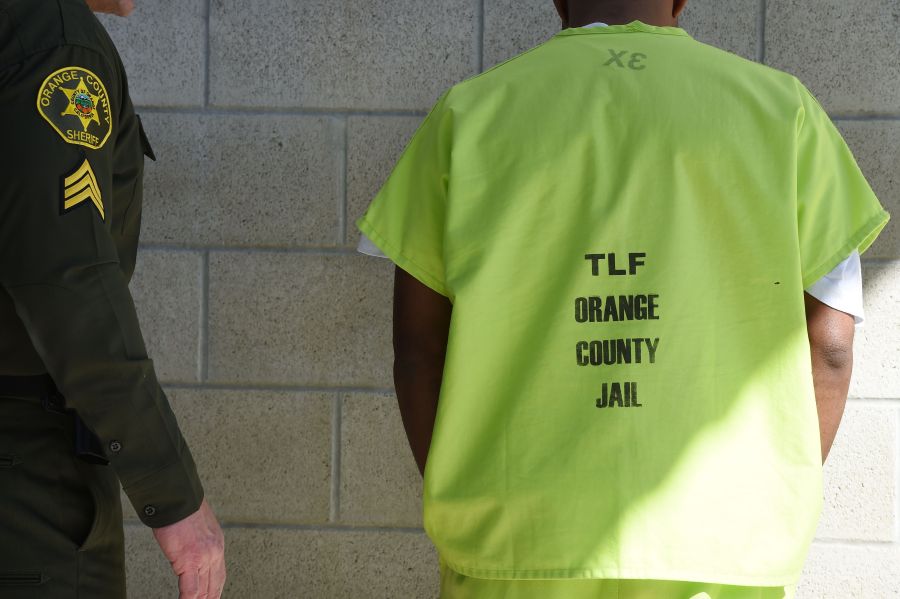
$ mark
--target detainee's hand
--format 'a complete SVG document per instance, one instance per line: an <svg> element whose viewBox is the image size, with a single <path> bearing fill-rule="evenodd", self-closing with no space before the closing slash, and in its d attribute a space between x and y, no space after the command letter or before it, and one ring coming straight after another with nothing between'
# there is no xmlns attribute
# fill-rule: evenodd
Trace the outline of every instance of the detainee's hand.
<svg viewBox="0 0 900 599"><path fill-rule="evenodd" d="M124 17L129 15L134 9L134 0L86 0L87 4L94 12L109 13Z"/></svg>
<svg viewBox="0 0 900 599"><path fill-rule="evenodd" d="M179 579L179 599L220 599L224 587L226 575L224 559L224 537L220 526L210 506L204 498L198 511L177 523L153 530L154 536Z"/></svg>

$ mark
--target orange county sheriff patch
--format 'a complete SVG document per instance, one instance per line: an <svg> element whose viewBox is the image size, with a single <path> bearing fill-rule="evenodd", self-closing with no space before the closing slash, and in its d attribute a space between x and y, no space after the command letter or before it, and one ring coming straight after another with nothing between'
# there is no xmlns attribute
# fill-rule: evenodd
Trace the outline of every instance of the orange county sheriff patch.
<svg viewBox="0 0 900 599"><path fill-rule="evenodd" d="M83 163L70 174L63 177L61 214L64 214L87 202L91 202L98 212L101 218L105 222L105 213L100 188L89 162L86 158Z"/></svg>
<svg viewBox="0 0 900 599"><path fill-rule="evenodd" d="M105 144L112 130L112 119L108 94L100 78L89 70L80 67L70 66L56 71L45 79L39 90L37 100L37 109L41 115L67 143L79 145L98 150Z"/></svg>

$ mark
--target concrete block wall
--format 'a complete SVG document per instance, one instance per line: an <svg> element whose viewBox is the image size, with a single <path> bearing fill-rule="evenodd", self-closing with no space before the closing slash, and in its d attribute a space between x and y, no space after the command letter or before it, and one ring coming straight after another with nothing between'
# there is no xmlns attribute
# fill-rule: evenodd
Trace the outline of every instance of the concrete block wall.
<svg viewBox="0 0 900 599"><path fill-rule="evenodd" d="M225 523L230 565L228 597L393 598L437 596L437 558L422 530L420 481L404 438L392 391L390 334L392 270L388 263L355 255L355 218L360 215L432 102L450 85L548 38L558 27L551 0L301 0L179 0L140 0L130 19L103 18L128 67L131 90L159 160L147 165L143 244L133 289L151 353L205 479L208 497ZM826 506L798 595L801 599L897 597L900 587L900 365L900 60L900 4L892 0L820 0L691 0L681 25L699 39L801 76L831 112L885 206L897 216L864 260L868 322L857 335L855 378L846 415L826 470ZM135 599L175 597L175 583L147 531L130 515L127 525L129 590Z"/></svg>

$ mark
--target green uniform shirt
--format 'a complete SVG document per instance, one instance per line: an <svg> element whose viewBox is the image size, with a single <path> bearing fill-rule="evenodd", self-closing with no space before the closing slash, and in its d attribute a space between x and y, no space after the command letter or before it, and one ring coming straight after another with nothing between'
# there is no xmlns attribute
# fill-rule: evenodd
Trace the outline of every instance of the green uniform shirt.
<svg viewBox="0 0 900 599"><path fill-rule="evenodd" d="M143 159L152 152L130 102L125 71L113 44L83 0L0 0L0 103L6 148L0 170L0 375L31 375L49 372L67 401L102 441L112 465L142 521L155 527L171 524L196 511L204 495L191 456L148 359L128 285L135 263L141 212Z"/></svg>
<svg viewBox="0 0 900 599"><path fill-rule="evenodd" d="M357 225L386 255L430 288L452 299L453 311L440 401L425 478L424 524L447 566L466 576L502 579L643 578L774 586L797 582L823 501L820 445L802 292L856 249L864 252L888 219L826 113L795 78L697 42L680 29L634 24L564 31L539 47L453 88L441 98L415 135L386 184Z"/></svg>

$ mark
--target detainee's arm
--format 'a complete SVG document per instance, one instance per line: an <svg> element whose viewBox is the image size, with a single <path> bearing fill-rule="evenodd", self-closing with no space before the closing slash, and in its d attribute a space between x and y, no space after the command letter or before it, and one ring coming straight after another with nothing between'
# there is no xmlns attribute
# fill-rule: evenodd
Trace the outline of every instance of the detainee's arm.
<svg viewBox="0 0 900 599"><path fill-rule="evenodd" d="M101 440L111 464L142 522L157 529L177 522L198 511L204 495L192 457L149 361L128 284L134 256L122 257L111 230L138 213L143 154L138 121L134 115L123 74L107 57L87 48L66 45L0 71L0 103L4 108L4 132L7 146L0 168L3 185L0 207L0 285L9 294L37 352L68 403Z"/></svg>
<svg viewBox="0 0 900 599"><path fill-rule="evenodd" d="M423 475L431 442L442 381L452 308L448 299L432 290L398 266L395 270L393 339L394 349L394 377L396 393L405 430L419 470Z"/></svg>
<svg viewBox="0 0 900 599"><path fill-rule="evenodd" d="M823 463L831 448L845 407L852 366L853 316L828 306L814 297L817 282L855 251L862 255L873 242L889 219L861 172L844 140L826 113L806 88L797 82L800 104L797 116L797 158L796 167L798 240L800 252L803 287L814 292L804 294L811 355L813 384L820 428L820 438Z"/></svg>
<svg viewBox="0 0 900 599"><path fill-rule="evenodd" d="M399 406L409 442L420 471L424 473L437 413L454 296L447 281L445 260L444 233L447 209L453 115L446 105L446 93L436 104L414 135L384 186L357 224L363 234L384 255L396 264L394 299L394 379Z"/></svg>
<svg viewBox="0 0 900 599"><path fill-rule="evenodd" d="M822 462L825 462L833 443L844 411L852 372L853 355L854 320L853 315L831 308L808 293L804 295L812 364L812 371L819 425L822 456Z"/></svg>

